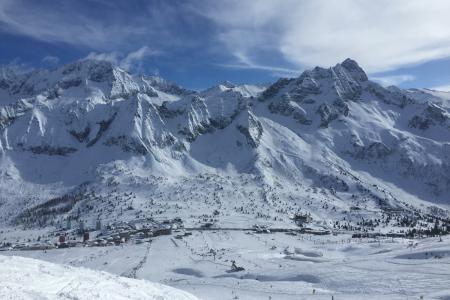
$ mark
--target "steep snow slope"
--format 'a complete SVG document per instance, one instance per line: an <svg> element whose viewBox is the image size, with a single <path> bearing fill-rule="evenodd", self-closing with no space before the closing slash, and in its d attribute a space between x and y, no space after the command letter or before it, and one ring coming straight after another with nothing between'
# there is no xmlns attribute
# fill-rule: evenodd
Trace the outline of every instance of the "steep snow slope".
<svg viewBox="0 0 450 300"><path fill-rule="evenodd" d="M12 257L0 256L0 266L2 270L0 273L0 299L6 299L91 299L137 299L160 300L195 300L197 298L185 292L163 285L146 281L126 278L104 272L94 271L82 268L78 268L55 264L34 259L11 256Z"/></svg>
<svg viewBox="0 0 450 300"><path fill-rule="evenodd" d="M233 85L228 82L201 92L191 92L157 77L133 76L107 62L84 60L50 71L40 71L22 75L3 73L0 83L0 188L1 222L35 225L62 224L65 218L92 220L96 218L115 220L155 216L164 217L183 216L187 222L194 223L210 219L221 224L234 225L258 221L291 224L290 216L299 211L310 213L318 225L328 227L359 227L369 219L376 226L391 224L400 226L399 216L448 218L448 194L450 187L450 116L446 98L437 93L426 90L402 90L396 87L384 88L370 80L354 60L349 59L331 68L317 68L306 71L298 78L279 80L264 90L259 87Z"/></svg>

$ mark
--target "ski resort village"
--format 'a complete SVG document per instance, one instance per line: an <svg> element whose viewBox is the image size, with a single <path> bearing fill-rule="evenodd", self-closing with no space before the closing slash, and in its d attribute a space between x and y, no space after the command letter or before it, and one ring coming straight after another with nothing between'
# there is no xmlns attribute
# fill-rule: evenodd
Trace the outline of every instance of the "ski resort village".
<svg viewBox="0 0 450 300"><path fill-rule="evenodd" d="M211 300L450 300L450 21L450 2L441 0L318 1L215 1L193 0L180 1L102 0L62 1L0 0L0 300L68 299Z"/></svg>

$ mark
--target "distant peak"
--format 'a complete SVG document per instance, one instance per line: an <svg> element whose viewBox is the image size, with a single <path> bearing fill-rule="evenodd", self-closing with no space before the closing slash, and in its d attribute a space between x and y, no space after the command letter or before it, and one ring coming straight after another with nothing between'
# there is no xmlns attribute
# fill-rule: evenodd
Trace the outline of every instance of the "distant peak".
<svg viewBox="0 0 450 300"><path fill-rule="evenodd" d="M105 60L93 58L84 58L75 62L75 64L91 67L98 66L105 66L113 68L115 65L114 63L108 60Z"/></svg>
<svg viewBox="0 0 450 300"><path fill-rule="evenodd" d="M111 61L88 58L85 58L74 62L60 67L60 69L63 75L74 74L78 74L82 76L85 76L91 80L96 82L111 81L113 80L113 72L116 67L114 65Z"/></svg>
<svg viewBox="0 0 450 300"><path fill-rule="evenodd" d="M225 81L224 81L219 85L221 85L228 88L234 88L235 86L236 85L231 82L227 80Z"/></svg>
<svg viewBox="0 0 450 300"><path fill-rule="evenodd" d="M350 58L346 58L340 65L343 67L357 80L362 81L367 81L368 79L367 75L366 74L362 68L360 67L356 61Z"/></svg>
<svg viewBox="0 0 450 300"><path fill-rule="evenodd" d="M15 76L16 74L15 70L12 68L8 66L0 66L0 79L7 79Z"/></svg>
<svg viewBox="0 0 450 300"><path fill-rule="evenodd" d="M341 64L346 67L359 67L358 63L354 60L350 58L348 58L344 60Z"/></svg>

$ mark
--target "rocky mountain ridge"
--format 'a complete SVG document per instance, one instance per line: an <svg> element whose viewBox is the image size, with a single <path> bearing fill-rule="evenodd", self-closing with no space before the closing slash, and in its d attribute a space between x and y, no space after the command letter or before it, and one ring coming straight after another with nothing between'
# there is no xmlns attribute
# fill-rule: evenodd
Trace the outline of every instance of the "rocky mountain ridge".
<svg viewBox="0 0 450 300"><path fill-rule="evenodd" d="M441 93L425 90L404 90L394 87L385 88L371 81L355 61L348 59L332 68L315 68L304 72L297 78L282 78L266 88L248 85L237 86L227 82L203 91L190 91L158 77L132 75L108 62L91 60L83 60L52 70L37 71L20 75L3 70L0 74L0 174L0 203L5 209L1 216L4 222L12 222L25 212L87 185L89 191L68 209L56 210L49 219L57 222L68 216L80 217L81 210L93 218L104 212L104 203L93 197L92 192L111 198L118 188L135 193L133 204L144 214L154 215L157 210L169 214L194 214L193 205L182 205L187 198L200 212L202 205L225 209L223 214L254 215L276 222L288 222L288 216L300 210L313 214L314 219L323 221L329 226L335 221L358 222L362 219L379 217L389 211L432 212L445 216L449 204L447 196L450 186L450 107ZM117 205L125 205L130 198L116 195ZM123 211L111 210L114 215L124 215ZM179 190L179 196L173 196L173 190Z"/></svg>

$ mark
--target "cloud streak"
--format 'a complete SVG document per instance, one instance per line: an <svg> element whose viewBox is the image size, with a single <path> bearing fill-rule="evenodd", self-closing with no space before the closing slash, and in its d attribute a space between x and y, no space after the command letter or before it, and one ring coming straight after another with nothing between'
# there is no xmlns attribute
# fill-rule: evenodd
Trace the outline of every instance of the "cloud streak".
<svg viewBox="0 0 450 300"><path fill-rule="evenodd" d="M259 0L245 1L237 0L219 1L197 0L177 1L141 0L119 1L92 0L80 1L70 0L59 2L57 6L52 0L33 1L29 0L0 0L0 32L16 34L51 43L63 43L102 55L107 59L119 60L124 68L135 68L138 59L161 53L178 63L189 61L193 64L200 59L225 68L261 70L285 76L296 75L298 71L318 65L328 67L349 57L358 61L368 73L379 73L443 58L450 56L450 19L447 15L450 10L450 0L380 0L376 1L352 0ZM127 57L117 53L129 53ZM150 45L138 49L141 45Z"/></svg>
<svg viewBox="0 0 450 300"><path fill-rule="evenodd" d="M135 51L131 52L126 55L124 55L118 52L108 52L102 53L92 52L87 55L84 59L91 59L107 61L111 62L125 70L130 71L141 71L142 69L143 62L146 58L158 55L161 55L161 52L152 49L147 46L143 46Z"/></svg>
<svg viewBox="0 0 450 300"><path fill-rule="evenodd" d="M79 1L69 0L56 3L48 0L37 1L23 0L0 0L0 31L22 35L50 43L63 43L79 47L85 47L98 51L105 51L130 50L137 43L141 45L152 43L152 48L172 47L182 45L189 45L189 41L181 35L173 39L180 27L178 23L185 21L182 17L186 5L180 4L155 1L113 1L91 0Z"/></svg>
<svg viewBox="0 0 450 300"><path fill-rule="evenodd" d="M370 79L379 83L384 86L390 86L394 85L396 86L401 84L402 83L415 80L416 78L417 77L410 75L405 74L401 75L384 76L376 77L370 77Z"/></svg>
<svg viewBox="0 0 450 300"><path fill-rule="evenodd" d="M241 54L257 53L263 49L270 49L298 68L317 66L329 66L348 57L355 58L368 72L381 72L450 56L450 19L448 15L450 8L450 1L442 0L423 1L419 0L386 0L372 1L350 0L317 0L313 1L291 0L280 1L270 0L240 1L234 0L225 2L205 2L197 11L215 22L220 29L217 39L225 45L235 56L238 61Z"/></svg>
<svg viewBox="0 0 450 300"><path fill-rule="evenodd" d="M60 59L58 57L50 55L48 55L43 58L42 57L42 62L49 65L57 65L59 63Z"/></svg>
<svg viewBox="0 0 450 300"><path fill-rule="evenodd" d="M450 84L446 84L448 85L443 85L432 87L430 89L438 91L449 92L450 92Z"/></svg>
<svg viewBox="0 0 450 300"><path fill-rule="evenodd" d="M4 24L2 27L4 31L25 35L40 40L50 42L61 42L73 45L82 46L86 46L94 48L104 48L107 44L114 45L116 40L114 37L121 38L131 35L135 28L128 26L113 26L109 28L102 18L96 19L77 12L77 10L67 5L70 1L58 3L58 5L53 4L52 8L42 5L43 3L10 0L2 0L0 3L0 22Z"/></svg>

